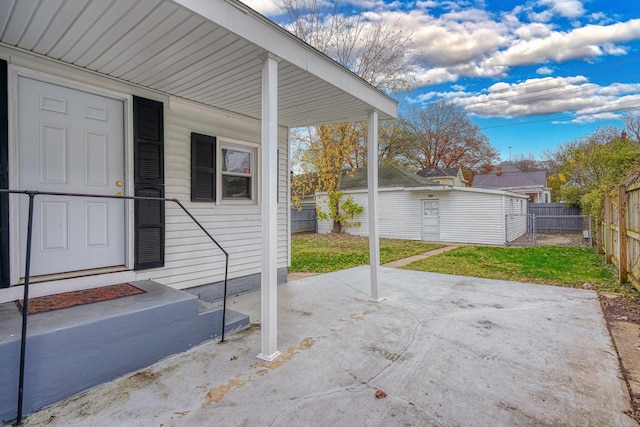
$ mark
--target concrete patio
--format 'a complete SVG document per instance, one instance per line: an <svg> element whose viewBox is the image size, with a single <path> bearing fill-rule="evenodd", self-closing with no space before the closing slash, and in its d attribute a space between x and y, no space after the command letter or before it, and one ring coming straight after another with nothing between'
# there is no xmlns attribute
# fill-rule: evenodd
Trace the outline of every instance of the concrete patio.
<svg viewBox="0 0 640 427"><path fill-rule="evenodd" d="M316 426L525 426L552 425L575 426L632 426L637 424L627 416L628 393L619 373L617 358L595 292L514 282L509 282L382 268L381 295L386 299L378 304L368 300L369 271L367 266L334 273L310 277L279 286L279 348L283 354L271 364L255 358L260 351L259 324L227 338L226 343L210 342L28 417L25 425L70 426L198 426L231 425ZM253 322L259 321L259 293L234 298L228 307L250 315Z"/></svg>

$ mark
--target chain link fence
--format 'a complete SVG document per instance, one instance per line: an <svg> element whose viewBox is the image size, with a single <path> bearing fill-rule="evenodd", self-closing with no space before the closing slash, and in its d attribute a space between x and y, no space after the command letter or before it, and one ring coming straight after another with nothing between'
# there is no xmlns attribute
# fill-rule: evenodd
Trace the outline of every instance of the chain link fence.
<svg viewBox="0 0 640 427"><path fill-rule="evenodd" d="M521 215L507 214L505 223L507 240L506 244L510 246L542 246L546 245L565 246L574 246L593 247L592 220L591 216L577 215L545 215L525 214ZM526 231L522 226L526 223Z"/></svg>

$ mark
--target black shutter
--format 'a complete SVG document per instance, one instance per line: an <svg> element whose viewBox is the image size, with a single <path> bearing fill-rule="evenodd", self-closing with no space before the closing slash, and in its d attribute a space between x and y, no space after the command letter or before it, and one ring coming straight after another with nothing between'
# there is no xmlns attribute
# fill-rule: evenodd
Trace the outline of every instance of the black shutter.
<svg viewBox="0 0 640 427"><path fill-rule="evenodd" d="M7 62L0 59L0 188L4 189L8 189L8 95ZM9 274L9 217L8 194L0 194L0 287L8 287L10 283Z"/></svg>
<svg viewBox="0 0 640 427"><path fill-rule="evenodd" d="M216 198L216 137L193 133L191 135L191 201L203 201L214 202Z"/></svg>
<svg viewBox="0 0 640 427"><path fill-rule="evenodd" d="M164 169L163 103L138 97L134 97L133 103L134 153L134 186L135 196L155 197L164 198ZM135 254L134 269L138 270L164 266L165 238L165 203L160 201L135 200Z"/></svg>

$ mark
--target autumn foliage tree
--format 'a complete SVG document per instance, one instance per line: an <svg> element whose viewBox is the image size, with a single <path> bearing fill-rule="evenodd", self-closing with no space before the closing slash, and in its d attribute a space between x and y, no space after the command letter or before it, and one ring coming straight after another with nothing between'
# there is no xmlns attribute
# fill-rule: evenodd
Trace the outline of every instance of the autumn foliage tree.
<svg viewBox="0 0 640 427"><path fill-rule="evenodd" d="M561 200L567 203L581 206L584 213L600 219L601 214L603 196L609 187L616 184L629 173L640 168L640 145L631 138L623 137L618 129L614 127L601 128L589 135L562 145L554 153L547 153L559 163L557 173L549 177L550 181L558 191Z"/></svg>
<svg viewBox="0 0 640 427"><path fill-rule="evenodd" d="M346 16L340 13L338 1L302 0L279 0L281 25L299 38L323 52L371 84L384 91L391 92L409 89L413 84L414 65L406 61L406 54L411 41L411 34L403 29L398 22L390 22L367 15ZM296 131L291 135L293 166L297 174L292 184L293 201L296 205L307 193L326 192L329 200L327 218L334 221L333 231L339 233L360 208L350 199L342 200L341 177L343 172L349 173L358 167L366 166L366 124L356 123L323 125Z"/></svg>
<svg viewBox="0 0 640 427"><path fill-rule="evenodd" d="M291 186L292 190L292 201L295 205L299 205L306 195L321 192L327 192L327 210L318 212L320 219L328 219L333 221L333 232L339 233L357 213L361 212L362 208L356 205L351 197L342 201L341 181L342 175L359 137L359 133L353 124L346 124L317 126L313 129L308 129L306 134L298 139L302 145L297 152L297 163L301 173L295 176ZM334 141L343 141L340 145ZM347 174L352 170L346 170Z"/></svg>
<svg viewBox="0 0 640 427"><path fill-rule="evenodd" d="M437 166L442 167L460 167L466 179L470 180L475 170L482 170L499 159L499 153L489 142L488 138L483 134L478 126L473 124L462 108L446 101L441 101L427 105L421 109L412 111L403 121L412 140L411 156L418 166L422 168Z"/></svg>

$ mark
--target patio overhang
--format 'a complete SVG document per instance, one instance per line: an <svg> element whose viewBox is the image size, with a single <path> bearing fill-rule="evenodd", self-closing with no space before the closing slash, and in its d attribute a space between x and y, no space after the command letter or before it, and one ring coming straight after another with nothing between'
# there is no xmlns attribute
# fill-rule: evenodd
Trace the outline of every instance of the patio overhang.
<svg viewBox="0 0 640 427"><path fill-rule="evenodd" d="M262 209L263 223L262 246L263 256L262 277L263 297L267 301L262 314L263 346L261 356L267 359L276 358L276 269L275 258L277 234L277 126L298 127L327 123L367 121L370 129L377 128L378 120L393 119L397 114L397 102L337 63L237 0L65 0L51 1L31 0L6 0L0 10L0 45L4 59L13 51L34 55L174 97L238 114L262 122ZM372 294L377 300L377 278L379 266L372 265ZM372 131L368 141L369 152L376 153L377 139ZM377 175L369 178L370 192L376 192ZM375 206L369 213L372 227L376 226ZM373 259L378 248L377 238L371 241Z"/></svg>
<svg viewBox="0 0 640 427"><path fill-rule="evenodd" d="M278 124L291 127L352 121L366 121L370 111L377 111L382 120L396 117L397 102L343 67L237 0L142 0L133 2L118 0L55 1L43 2L36 0L9 0L0 9L0 43L9 46L170 95L261 120L262 68L264 55L271 54L280 58L278 77Z"/></svg>

